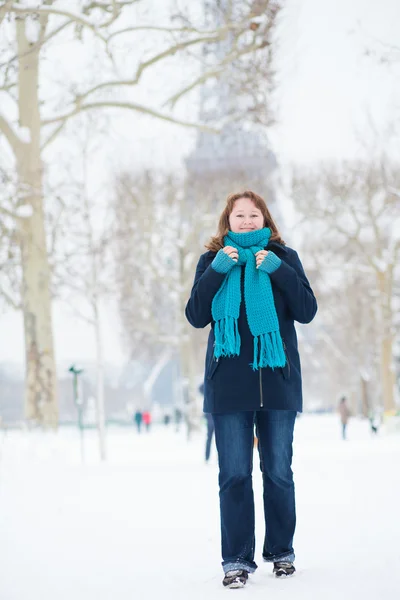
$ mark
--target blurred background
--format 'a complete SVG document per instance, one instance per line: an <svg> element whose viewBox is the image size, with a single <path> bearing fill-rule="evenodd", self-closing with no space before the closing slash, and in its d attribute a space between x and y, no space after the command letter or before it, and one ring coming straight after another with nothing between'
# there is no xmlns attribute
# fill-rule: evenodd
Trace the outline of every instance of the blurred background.
<svg viewBox="0 0 400 600"><path fill-rule="evenodd" d="M312 325L297 327L302 362L305 412L298 424L299 505L305 516L298 533L299 545L319 573L315 593L323 587L330 560L337 573L332 599L343 593L340 577L344 560L350 599L352 573L358 573L356 597L397 597L387 576L384 548L391 561L398 551L396 521L400 443L400 143L400 3L396 0L146 0L0 0L0 499L2 599L57 598L109 598L118 580L131 593L137 586L131 562L147 575L160 558L174 576L152 591L166 597L196 597L190 582L197 578L189 561L200 538L206 540L196 558L210 587L216 585L214 567L219 564L216 467L211 480L204 464L205 425L200 391L208 330L193 330L183 316L200 254L213 233L228 193L251 189L264 197L286 243L298 250L320 308ZM347 445L343 443L337 403L345 396L351 417ZM178 574L170 541L187 549ZM299 577L296 598L311 597ZM26 539L38 542L36 554L26 548ZM137 597L152 597L146 584ZM46 578L41 577L43 562L50 567ZM110 548L118 546L119 563ZM376 569L367 569L373 555ZM217 467L214 448L210 462Z"/></svg>
<svg viewBox="0 0 400 600"><path fill-rule="evenodd" d="M395 0L338 2L253 0L96 2L51 0L40 2L3 2L0 11L0 105L0 228L0 414L4 428L29 423L56 427L58 423L76 422L80 412L83 424L131 423L135 410L151 410L157 420L180 413L191 431L202 419L198 386L202 379L206 331L192 331L183 316L199 256L216 226L226 195L237 190L252 189L265 198L286 242L298 248L321 309L313 325L299 329L307 411L330 411L345 393L355 414L367 415L374 408L393 415L397 408L400 364L399 325L400 183L399 174L400 51L396 31L400 7Z"/></svg>

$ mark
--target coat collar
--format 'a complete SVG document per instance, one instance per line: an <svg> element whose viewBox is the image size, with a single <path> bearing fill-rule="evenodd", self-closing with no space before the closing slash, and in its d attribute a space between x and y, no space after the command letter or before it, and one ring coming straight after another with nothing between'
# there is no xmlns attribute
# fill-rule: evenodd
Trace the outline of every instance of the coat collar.
<svg viewBox="0 0 400 600"><path fill-rule="evenodd" d="M267 248L271 248L270 247L278 249L285 253L287 253L287 247L275 241L273 241L268 243Z"/></svg>

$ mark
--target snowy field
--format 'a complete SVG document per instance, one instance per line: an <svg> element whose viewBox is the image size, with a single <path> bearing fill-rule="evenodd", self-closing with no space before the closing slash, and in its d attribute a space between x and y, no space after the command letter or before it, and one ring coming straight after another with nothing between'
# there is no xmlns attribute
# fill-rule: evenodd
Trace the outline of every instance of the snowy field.
<svg viewBox="0 0 400 600"><path fill-rule="evenodd" d="M133 429L110 429L108 433L108 462L99 464L95 431L85 432L86 463L81 465L78 433L70 428L56 434L0 432L0 600L97 600L216 599L226 595L242 595L258 599L300 600L329 599L353 600L400 599L400 434L389 434L382 430L377 438L371 438L367 422L353 419L349 426L348 442L341 441L337 416L303 416L296 423L295 461L298 525L295 540L297 575L283 582L272 577L271 566L261 561L263 530L260 472L255 460L254 481L257 511L257 539L256 560L260 567L243 590L225 590L221 584L217 465L214 446L211 464L204 465L204 436L199 434L188 444L183 433L159 426L148 434L136 435Z"/></svg>

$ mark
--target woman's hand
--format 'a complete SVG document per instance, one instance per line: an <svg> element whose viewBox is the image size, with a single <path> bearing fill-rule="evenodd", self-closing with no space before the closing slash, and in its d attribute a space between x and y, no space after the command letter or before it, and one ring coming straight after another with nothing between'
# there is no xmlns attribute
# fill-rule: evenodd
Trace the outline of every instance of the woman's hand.
<svg viewBox="0 0 400 600"><path fill-rule="evenodd" d="M227 246L222 249L224 253L225 253L231 258L236 261L238 260L238 251L236 248L229 246Z"/></svg>
<svg viewBox="0 0 400 600"><path fill-rule="evenodd" d="M258 268L261 264L268 254L268 251L264 250L260 250L262 251L258 251L255 255L256 259L256 267Z"/></svg>

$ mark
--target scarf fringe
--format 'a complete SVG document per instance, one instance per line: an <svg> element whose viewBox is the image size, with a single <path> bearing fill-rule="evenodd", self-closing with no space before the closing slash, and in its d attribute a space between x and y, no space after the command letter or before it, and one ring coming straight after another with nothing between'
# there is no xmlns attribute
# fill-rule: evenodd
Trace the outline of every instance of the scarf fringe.
<svg viewBox="0 0 400 600"><path fill-rule="evenodd" d="M252 367L254 371L260 368L270 367L273 369L279 367L284 367L286 363L286 356L281 337L279 331L270 332L254 337L254 357ZM240 354L240 348L241 342L239 333L237 320L232 317L228 316L215 322L214 333L215 338L214 351L215 358L237 356Z"/></svg>
<svg viewBox="0 0 400 600"><path fill-rule="evenodd" d="M214 354L215 358L235 356L240 355L240 349L241 341L238 329L238 320L230 316L227 316L215 323L214 332L215 339L214 350Z"/></svg>
<svg viewBox="0 0 400 600"><path fill-rule="evenodd" d="M273 369L277 367L284 367L286 363L286 356L281 337L279 331L273 331L254 337L254 357L252 367L254 371L268 366Z"/></svg>

